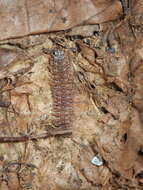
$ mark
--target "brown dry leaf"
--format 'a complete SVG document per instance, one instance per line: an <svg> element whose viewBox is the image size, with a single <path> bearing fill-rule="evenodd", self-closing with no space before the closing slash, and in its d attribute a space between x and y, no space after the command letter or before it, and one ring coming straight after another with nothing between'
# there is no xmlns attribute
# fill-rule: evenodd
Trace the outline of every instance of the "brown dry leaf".
<svg viewBox="0 0 143 190"><path fill-rule="evenodd" d="M4 181L3 181L0 186L0 190L9 190L9 189L6 182Z"/></svg>
<svg viewBox="0 0 143 190"><path fill-rule="evenodd" d="M99 31L100 29L100 28L98 24L96 25L91 25L77 26L73 27L68 33L68 35L72 36L77 35L84 36L85 37L92 36L93 35L95 31Z"/></svg>
<svg viewBox="0 0 143 190"><path fill-rule="evenodd" d="M106 22L110 20L114 20L118 17L121 12L121 5L119 1L110 0L108 1L103 0L99 2L100 1L86 0L87 1L79 0L60 0L56 1L50 0L29 0L25 2L25 0L20 0L22 1L16 0L11 1L9 0L2 0L0 3L0 8L1 12L0 16L1 24L0 33L3 33L0 38L1 40L14 37L18 37L27 35L32 34L37 34L47 32L64 30L69 29L75 26L83 23L90 24L101 23Z"/></svg>
<svg viewBox="0 0 143 190"><path fill-rule="evenodd" d="M3 67L7 66L16 59L19 54L18 55L18 51L17 53L16 51L4 48L0 48L0 63L1 67Z"/></svg>
<svg viewBox="0 0 143 190"><path fill-rule="evenodd" d="M90 64L94 64L95 60L96 53L90 48L86 46L86 45L82 43L82 41L77 40L76 42L79 46L81 50L82 54L82 56L86 59L87 59Z"/></svg>
<svg viewBox="0 0 143 190"><path fill-rule="evenodd" d="M98 73L103 75L101 78L105 78L104 77L103 70L101 66L97 64L96 60L96 56L97 56L95 51L84 44L82 41L78 40L76 42L78 45L81 51L81 56L78 57L78 65L82 68L88 72ZM88 78L92 78L91 76Z"/></svg>
<svg viewBox="0 0 143 190"><path fill-rule="evenodd" d="M140 112L141 113L143 113L143 101L142 103L143 95L143 75L142 77L143 69L143 61L140 61L137 68L135 70L133 74L134 74L133 82L135 94L134 92L133 101L133 102L136 107Z"/></svg>
<svg viewBox="0 0 143 190"><path fill-rule="evenodd" d="M141 167L143 166L142 163L143 165L142 159L138 159L142 157L141 156L138 151L142 151L143 143L143 131L138 112L136 110L132 110L131 116L132 116L131 122L131 126L129 128L127 132L127 140L124 146L124 149L120 156L118 157L117 164L118 171L127 178L132 178L132 177L137 175L138 170L136 171L138 164L139 166L139 162ZM143 170L141 168L139 169Z"/></svg>
<svg viewBox="0 0 143 190"><path fill-rule="evenodd" d="M13 171L13 173L9 172L7 175L8 179L8 189L11 190L21 190L21 188L19 182L18 176L16 172L15 174Z"/></svg>
<svg viewBox="0 0 143 190"><path fill-rule="evenodd" d="M112 54L108 54L105 57L104 63L103 64L104 70L106 74L107 79L109 83L114 83L126 93L129 87L128 76L129 70L129 66L125 57L123 54L118 52L119 53ZM104 54L106 55L106 53Z"/></svg>

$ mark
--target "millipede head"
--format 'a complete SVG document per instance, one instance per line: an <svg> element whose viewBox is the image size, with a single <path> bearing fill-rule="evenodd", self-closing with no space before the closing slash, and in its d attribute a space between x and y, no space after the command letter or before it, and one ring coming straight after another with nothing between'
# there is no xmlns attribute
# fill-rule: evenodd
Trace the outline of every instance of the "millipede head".
<svg viewBox="0 0 143 190"><path fill-rule="evenodd" d="M64 55L64 51L61 49L55 49L54 51L53 49L53 53L54 61L57 62L62 62L63 61L65 56Z"/></svg>

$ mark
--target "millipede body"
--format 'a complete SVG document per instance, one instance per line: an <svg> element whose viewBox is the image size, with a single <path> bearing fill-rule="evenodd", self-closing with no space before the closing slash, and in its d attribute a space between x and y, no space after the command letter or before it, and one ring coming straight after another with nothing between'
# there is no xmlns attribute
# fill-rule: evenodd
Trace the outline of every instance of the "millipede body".
<svg viewBox="0 0 143 190"><path fill-rule="evenodd" d="M52 112L53 120L52 122L55 127L69 128L72 126L73 112L73 71L71 62L69 60L69 56L65 53L63 49L55 49L52 54L52 58L50 64L50 68L52 75L51 89L52 95L53 104L52 108Z"/></svg>

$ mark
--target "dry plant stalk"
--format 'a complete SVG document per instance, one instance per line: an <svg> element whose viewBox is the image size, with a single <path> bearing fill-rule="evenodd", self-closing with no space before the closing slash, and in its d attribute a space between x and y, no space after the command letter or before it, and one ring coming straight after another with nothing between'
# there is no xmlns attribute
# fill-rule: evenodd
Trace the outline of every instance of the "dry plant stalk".
<svg viewBox="0 0 143 190"><path fill-rule="evenodd" d="M73 71L71 62L70 62L68 53L64 52L64 50L59 48L54 50L52 56L50 63L50 68L52 75L52 79L51 88L53 103L52 115L54 118L52 123L55 127L59 127L63 129L69 129L72 127L73 111Z"/></svg>

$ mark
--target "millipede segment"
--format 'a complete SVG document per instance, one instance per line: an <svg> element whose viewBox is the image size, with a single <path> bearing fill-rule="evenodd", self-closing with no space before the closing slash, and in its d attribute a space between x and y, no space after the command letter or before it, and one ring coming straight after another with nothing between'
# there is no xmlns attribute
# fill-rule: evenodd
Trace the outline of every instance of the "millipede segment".
<svg viewBox="0 0 143 190"><path fill-rule="evenodd" d="M69 56L61 49L55 49L52 54L52 59L50 63L52 76L51 90L52 94L53 103L52 112L52 116L54 117L53 121L53 125L57 127L69 128L72 126L73 112L73 71L71 63L69 60Z"/></svg>

